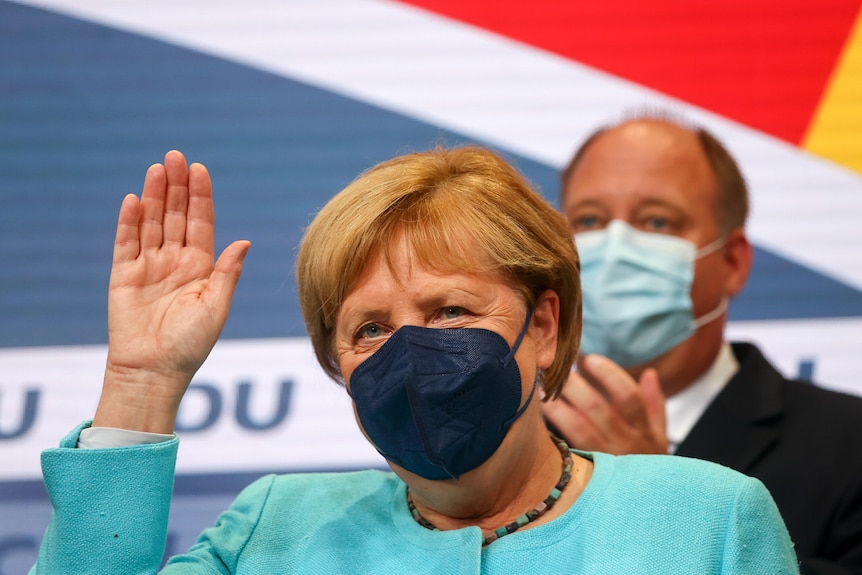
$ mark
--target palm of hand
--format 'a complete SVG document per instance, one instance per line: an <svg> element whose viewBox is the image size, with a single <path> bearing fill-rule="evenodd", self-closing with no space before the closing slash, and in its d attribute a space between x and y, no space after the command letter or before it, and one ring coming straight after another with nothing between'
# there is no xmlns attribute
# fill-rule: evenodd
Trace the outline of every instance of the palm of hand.
<svg viewBox="0 0 862 575"><path fill-rule="evenodd" d="M127 369L142 369L193 374L200 366L203 360L214 344L221 330L218 310L212 309L213 302L207 300L208 279L213 269L213 254L191 247L172 246L166 249L144 251L137 259L116 265L112 273L109 295L109 329L112 363Z"/></svg>
<svg viewBox="0 0 862 575"><path fill-rule="evenodd" d="M109 291L109 350L102 396L93 424L149 431L170 432L183 394L197 369L201 366L217 340L226 321L232 296L241 272L242 261L250 245L247 241L232 242L214 264L214 217L211 182L206 169L198 163L188 167L182 154L173 150L166 155L164 165L156 164L148 170L141 199L131 194L124 199L119 216Z"/></svg>

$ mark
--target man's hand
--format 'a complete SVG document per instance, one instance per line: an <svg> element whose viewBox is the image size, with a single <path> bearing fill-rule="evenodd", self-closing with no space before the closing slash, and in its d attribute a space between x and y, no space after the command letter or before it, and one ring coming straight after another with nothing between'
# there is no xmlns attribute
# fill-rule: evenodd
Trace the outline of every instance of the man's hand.
<svg viewBox="0 0 862 575"><path fill-rule="evenodd" d="M180 151L166 153L164 164L152 165L147 172L141 198L129 194L123 201L118 220L108 298L109 348L102 394L93 425L171 434L180 401L192 377L211 351L226 321L232 297L241 273L242 263L250 244L246 241L232 242L214 264L214 214L210 176L202 164L188 166Z"/></svg>
<svg viewBox="0 0 862 575"><path fill-rule="evenodd" d="M638 383L621 367L603 356L590 355L579 362L579 372L572 372L559 398L543 404L545 418L571 446L579 449L617 454L649 453L666 454L669 445L666 433L665 402L656 370L645 369Z"/></svg>

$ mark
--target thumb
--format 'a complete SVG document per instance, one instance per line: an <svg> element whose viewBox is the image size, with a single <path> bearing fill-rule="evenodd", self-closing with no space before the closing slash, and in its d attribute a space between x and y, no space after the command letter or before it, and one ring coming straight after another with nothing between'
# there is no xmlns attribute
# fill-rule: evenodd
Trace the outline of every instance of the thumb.
<svg viewBox="0 0 862 575"><path fill-rule="evenodd" d="M221 254L215 264L208 287L209 294L216 308L223 310L226 314L242 271L242 265L250 247L251 243L245 240L240 240L232 243Z"/></svg>
<svg viewBox="0 0 862 575"><path fill-rule="evenodd" d="M651 429L657 437L666 438L666 426L665 397L663 393L657 371L652 368L648 368L641 375L639 382L643 399L649 420Z"/></svg>

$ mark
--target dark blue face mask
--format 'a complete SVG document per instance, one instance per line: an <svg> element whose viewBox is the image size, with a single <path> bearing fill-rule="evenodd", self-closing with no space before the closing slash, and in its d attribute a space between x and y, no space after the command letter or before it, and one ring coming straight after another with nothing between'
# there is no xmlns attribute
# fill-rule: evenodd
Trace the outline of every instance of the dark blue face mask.
<svg viewBox="0 0 862 575"><path fill-rule="evenodd" d="M510 427L529 406L535 391L535 382L526 403L521 408L522 384L519 369L514 357L530 322L532 310L511 350L503 337L492 331L476 328L441 329L407 326L399 328L380 349L356 368L350 379L350 393L363 428L379 452L388 460L419 476L434 480L454 478L481 465L497 451Z"/></svg>

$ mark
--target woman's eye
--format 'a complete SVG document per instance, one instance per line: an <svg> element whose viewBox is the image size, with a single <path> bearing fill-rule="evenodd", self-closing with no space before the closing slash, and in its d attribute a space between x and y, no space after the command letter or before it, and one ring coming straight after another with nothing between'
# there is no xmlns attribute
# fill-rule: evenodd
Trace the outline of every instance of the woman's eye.
<svg viewBox="0 0 862 575"><path fill-rule="evenodd" d="M386 331L378 324L372 323L362 326L357 333L357 339L372 339L383 336Z"/></svg>
<svg viewBox="0 0 862 575"><path fill-rule="evenodd" d="M452 306L446 307L441 310L441 317L444 319L455 319L461 316L464 312L463 308Z"/></svg>

